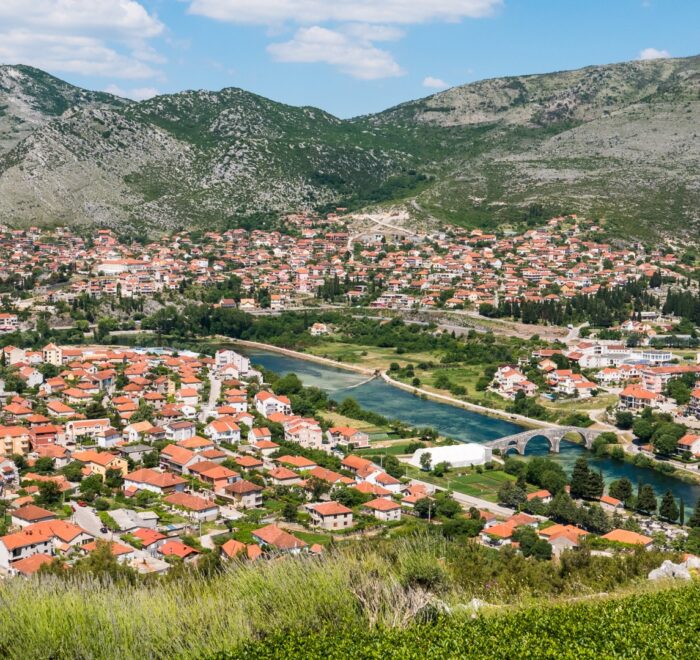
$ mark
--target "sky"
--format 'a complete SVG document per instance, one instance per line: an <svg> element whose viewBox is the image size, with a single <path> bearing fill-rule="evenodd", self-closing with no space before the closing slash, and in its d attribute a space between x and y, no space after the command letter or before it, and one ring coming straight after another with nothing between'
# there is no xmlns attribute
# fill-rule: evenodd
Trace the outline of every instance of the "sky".
<svg viewBox="0 0 700 660"><path fill-rule="evenodd" d="M700 54L700 0L0 0L0 63L33 65L76 85L141 100L155 95L185 90L239 87L285 103L320 107L342 118L374 112L451 87L491 77L540 73L629 60Z"/></svg>

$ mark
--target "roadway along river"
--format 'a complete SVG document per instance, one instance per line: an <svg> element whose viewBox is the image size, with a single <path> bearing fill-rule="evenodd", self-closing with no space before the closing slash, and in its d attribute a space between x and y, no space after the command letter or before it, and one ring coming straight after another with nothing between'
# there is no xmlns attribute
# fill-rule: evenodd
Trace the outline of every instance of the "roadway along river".
<svg viewBox="0 0 700 660"><path fill-rule="evenodd" d="M281 374L296 373L305 385L319 387L339 402L351 396L364 408L393 419L398 419L417 427L431 427L437 429L441 434L461 441L484 442L522 431L522 427L509 422L433 401L424 400L390 385L379 379L368 382L364 375L268 351L236 348L249 356L254 363ZM694 507L700 495L700 485L688 484L650 469L639 468L631 464L606 458L597 458L578 445L563 441L560 454L551 454L550 458L559 462L569 474L578 457L586 453L591 467L601 471L607 483L625 476L635 485L639 482L652 484L658 496L670 489L677 498L682 498L687 509ZM543 438L534 438L528 445L526 452L528 456L548 454L549 442Z"/></svg>

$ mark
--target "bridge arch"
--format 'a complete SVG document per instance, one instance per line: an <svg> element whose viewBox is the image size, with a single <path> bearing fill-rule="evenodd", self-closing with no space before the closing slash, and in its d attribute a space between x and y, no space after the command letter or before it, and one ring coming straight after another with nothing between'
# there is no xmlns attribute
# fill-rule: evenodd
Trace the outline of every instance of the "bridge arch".
<svg viewBox="0 0 700 660"><path fill-rule="evenodd" d="M487 443L492 449L499 449L503 456L513 449L519 454L524 455L528 444L533 438L540 437L546 438L549 442L551 453L559 453L562 439L569 434L575 434L581 439L584 446L590 450L594 440L604 431L586 429L577 427L551 427L542 429L533 429L509 436Z"/></svg>

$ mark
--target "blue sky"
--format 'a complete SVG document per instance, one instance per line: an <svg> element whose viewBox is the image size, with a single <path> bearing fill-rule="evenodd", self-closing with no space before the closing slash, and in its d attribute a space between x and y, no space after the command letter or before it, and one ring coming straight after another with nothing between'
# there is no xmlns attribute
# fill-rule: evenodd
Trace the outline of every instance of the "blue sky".
<svg viewBox="0 0 700 660"><path fill-rule="evenodd" d="M372 112L452 86L490 77L546 72L641 58L700 54L700 1L694 0L0 0L0 63L30 63L70 82L93 89L105 90L138 99L188 89L217 89L234 85L289 104L319 106L343 118Z"/></svg>

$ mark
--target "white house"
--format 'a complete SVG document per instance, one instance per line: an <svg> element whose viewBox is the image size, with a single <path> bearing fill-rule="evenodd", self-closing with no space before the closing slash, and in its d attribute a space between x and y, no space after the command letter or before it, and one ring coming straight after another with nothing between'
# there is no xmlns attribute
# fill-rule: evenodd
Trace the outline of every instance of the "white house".
<svg viewBox="0 0 700 660"><path fill-rule="evenodd" d="M288 415L292 414L291 404L290 400L286 396L276 395L271 392L265 391L260 391L255 396L255 406L258 413L266 418L275 413L280 413Z"/></svg>
<svg viewBox="0 0 700 660"><path fill-rule="evenodd" d="M236 443L240 441L241 437L240 428L231 417L221 417L221 418L213 420L205 427L205 433L207 437L216 442L221 442Z"/></svg>
<svg viewBox="0 0 700 660"><path fill-rule="evenodd" d="M401 519L401 505L392 500L381 498L377 498L366 503L362 506L366 509L379 520L387 522L397 521Z"/></svg>

